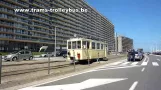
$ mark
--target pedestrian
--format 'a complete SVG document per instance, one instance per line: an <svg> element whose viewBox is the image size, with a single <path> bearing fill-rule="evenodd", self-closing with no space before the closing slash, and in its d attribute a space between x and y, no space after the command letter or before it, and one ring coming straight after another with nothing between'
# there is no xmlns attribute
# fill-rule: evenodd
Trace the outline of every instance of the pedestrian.
<svg viewBox="0 0 161 90"><path fill-rule="evenodd" d="M136 50L132 49L132 60L135 61L135 51Z"/></svg>
<svg viewBox="0 0 161 90"><path fill-rule="evenodd" d="M132 49L128 50L128 55L127 53L128 61L131 61L131 50Z"/></svg>

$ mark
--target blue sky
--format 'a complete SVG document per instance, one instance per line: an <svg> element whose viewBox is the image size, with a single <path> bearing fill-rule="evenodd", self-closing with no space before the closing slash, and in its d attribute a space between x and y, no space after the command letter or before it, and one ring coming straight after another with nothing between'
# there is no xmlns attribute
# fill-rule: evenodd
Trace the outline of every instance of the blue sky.
<svg viewBox="0 0 161 90"><path fill-rule="evenodd" d="M134 39L134 45L135 49L138 48L144 48L144 51L150 51L150 48L155 46L156 43L159 49L161 49L161 0L87 0L85 1L99 12L106 17L114 24L115 28L115 32L119 33L118 34L126 36L131 38Z"/></svg>

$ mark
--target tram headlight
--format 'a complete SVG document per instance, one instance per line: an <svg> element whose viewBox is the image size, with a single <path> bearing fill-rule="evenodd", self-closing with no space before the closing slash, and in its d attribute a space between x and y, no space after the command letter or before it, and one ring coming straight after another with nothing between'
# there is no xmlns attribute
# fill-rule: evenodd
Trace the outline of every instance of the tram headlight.
<svg viewBox="0 0 161 90"><path fill-rule="evenodd" d="M70 56L70 52L66 53Z"/></svg>
<svg viewBox="0 0 161 90"><path fill-rule="evenodd" d="M80 59L80 53L77 53L77 58Z"/></svg>

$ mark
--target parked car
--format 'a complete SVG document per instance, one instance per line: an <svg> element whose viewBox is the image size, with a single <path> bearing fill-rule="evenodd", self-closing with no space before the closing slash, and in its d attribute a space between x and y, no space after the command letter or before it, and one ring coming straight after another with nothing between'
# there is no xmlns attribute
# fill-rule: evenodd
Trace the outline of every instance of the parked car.
<svg viewBox="0 0 161 90"><path fill-rule="evenodd" d="M141 52L135 52L135 60L140 60L141 61L144 57L143 53Z"/></svg>
<svg viewBox="0 0 161 90"><path fill-rule="evenodd" d="M27 50L23 50L19 51L16 51L9 54L5 56L4 55L4 60L9 61L15 61L19 59L23 59L27 60L25 59L33 60L33 56L31 51Z"/></svg>
<svg viewBox="0 0 161 90"><path fill-rule="evenodd" d="M45 53L40 55L40 57L48 57L48 53L46 51ZM56 56L55 55L55 53L53 52L49 52L49 56L52 57Z"/></svg>
<svg viewBox="0 0 161 90"><path fill-rule="evenodd" d="M55 55L60 56L67 56L67 50L62 50L64 51L60 51Z"/></svg>

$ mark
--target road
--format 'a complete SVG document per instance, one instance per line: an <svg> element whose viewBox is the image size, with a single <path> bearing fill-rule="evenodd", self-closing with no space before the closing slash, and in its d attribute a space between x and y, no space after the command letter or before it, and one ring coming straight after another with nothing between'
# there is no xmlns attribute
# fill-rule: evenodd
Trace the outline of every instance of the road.
<svg viewBox="0 0 161 90"><path fill-rule="evenodd" d="M145 56L145 57L142 61L130 62L125 61L127 60L122 60L96 68L86 72L82 72L82 73L70 76L55 80L46 82L42 84L25 88L21 89L22 90L66 90L161 90L161 58L160 56L150 55L149 56Z"/></svg>

